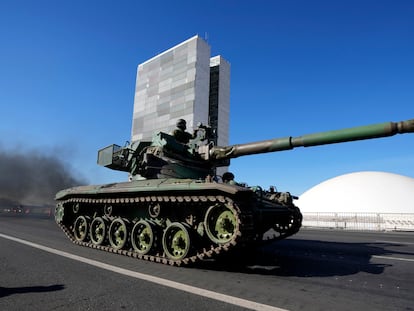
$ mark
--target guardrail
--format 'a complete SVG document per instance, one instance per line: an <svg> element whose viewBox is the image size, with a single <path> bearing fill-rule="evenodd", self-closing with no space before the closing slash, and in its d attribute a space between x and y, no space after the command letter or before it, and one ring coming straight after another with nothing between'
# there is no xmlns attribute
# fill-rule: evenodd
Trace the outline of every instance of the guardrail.
<svg viewBox="0 0 414 311"><path fill-rule="evenodd" d="M344 213L314 212L303 212L303 220L302 225L305 227L313 227L328 228L348 230L359 230L366 231L364 230L387 231L414 231L414 214L398 213L352 213L348 212Z"/></svg>

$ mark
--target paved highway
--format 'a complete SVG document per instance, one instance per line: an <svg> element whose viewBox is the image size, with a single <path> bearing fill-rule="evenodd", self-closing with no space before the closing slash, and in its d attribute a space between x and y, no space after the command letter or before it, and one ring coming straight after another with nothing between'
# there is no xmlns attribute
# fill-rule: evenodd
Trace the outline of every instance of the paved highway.
<svg viewBox="0 0 414 311"><path fill-rule="evenodd" d="M414 310L414 233L369 233L321 230L304 230L290 238L261 248L249 258L235 257L232 262L203 262L195 267L183 268L141 261L131 258L73 245L52 220L1 216L0 224L0 310L215 310L361 310Z"/></svg>

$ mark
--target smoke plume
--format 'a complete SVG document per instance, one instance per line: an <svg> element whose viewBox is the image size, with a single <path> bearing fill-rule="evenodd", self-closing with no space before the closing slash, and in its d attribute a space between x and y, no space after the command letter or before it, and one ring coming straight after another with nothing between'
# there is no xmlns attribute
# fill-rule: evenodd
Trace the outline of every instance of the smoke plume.
<svg viewBox="0 0 414 311"><path fill-rule="evenodd" d="M0 201L24 205L44 205L53 204L55 195L57 191L84 183L81 179L74 177L70 171L61 160L54 156L39 153L38 151L0 150Z"/></svg>

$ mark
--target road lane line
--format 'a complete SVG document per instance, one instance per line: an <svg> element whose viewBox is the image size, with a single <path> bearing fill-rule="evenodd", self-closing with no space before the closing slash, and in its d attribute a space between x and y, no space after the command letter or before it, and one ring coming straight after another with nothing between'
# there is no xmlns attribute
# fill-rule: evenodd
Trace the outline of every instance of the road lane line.
<svg viewBox="0 0 414 311"><path fill-rule="evenodd" d="M414 245L414 242L408 242L392 241L381 240L377 240L374 242L381 243L397 244L399 244Z"/></svg>
<svg viewBox="0 0 414 311"><path fill-rule="evenodd" d="M92 266L110 271L127 276L132 277L179 290L204 297L219 301L254 310L267 311L286 311L286 309L271 306L228 295L222 294L204 289L157 277L137 272L114 266L101 262L76 255L31 242L25 240L0 233L0 237L10 240L35 248L57 255L84 263L88 264Z"/></svg>
<svg viewBox="0 0 414 311"><path fill-rule="evenodd" d="M414 259L412 259L397 257L381 256L374 255L371 257L381 259L395 260L402 261L414 262Z"/></svg>

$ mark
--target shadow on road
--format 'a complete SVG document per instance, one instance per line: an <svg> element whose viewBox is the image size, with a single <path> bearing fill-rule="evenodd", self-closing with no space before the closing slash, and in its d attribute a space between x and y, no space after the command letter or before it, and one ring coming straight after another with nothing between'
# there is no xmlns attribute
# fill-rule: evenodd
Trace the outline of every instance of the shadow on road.
<svg viewBox="0 0 414 311"><path fill-rule="evenodd" d="M364 272L372 274L382 274L385 268L392 266L388 264L371 263L373 256L389 256L397 254L414 254L387 250L391 247L396 247L396 244L380 243L355 243L333 242L310 240L288 239L282 241L274 242L269 245L247 250L230 255L227 255L216 261L207 261L197 264L197 268L221 271L226 271L256 274L301 277L325 277L351 275L360 272Z"/></svg>
<svg viewBox="0 0 414 311"><path fill-rule="evenodd" d="M20 287L9 288L5 287L0 287L0 298L16 294L36 293L47 292L57 291L65 289L64 285L56 284L58 285L44 286L40 286Z"/></svg>

